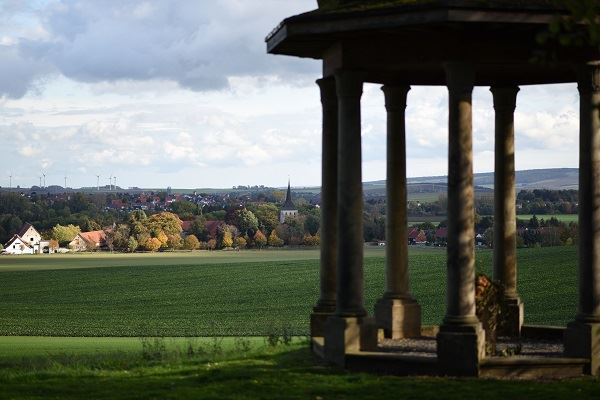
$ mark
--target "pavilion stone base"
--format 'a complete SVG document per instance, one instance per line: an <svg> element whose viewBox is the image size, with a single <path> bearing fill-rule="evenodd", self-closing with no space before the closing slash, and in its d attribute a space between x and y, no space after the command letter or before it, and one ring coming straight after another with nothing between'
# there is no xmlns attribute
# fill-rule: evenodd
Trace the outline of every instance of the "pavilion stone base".
<svg viewBox="0 0 600 400"><path fill-rule="evenodd" d="M484 359L485 355L485 332L480 323L465 325L442 325L437 336L437 350L439 371L441 375L456 376L478 376L480 361Z"/></svg>
<svg viewBox="0 0 600 400"><path fill-rule="evenodd" d="M357 353L361 351L375 351L377 348L377 327L374 318L370 317L345 317L333 316L327 319L325 326L325 331L324 354L327 361L344 368L346 359L346 355L352 353Z"/></svg>
<svg viewBox="0 0 600 400"><path fill-rule="evenodd" d="M600 323L596 322L590 323L578 321L568 323L564 338L565 348L565 355L569 357L577 357L589 359L589 369L586 368L586 374L594 376L600 376Z"/></svg>
<svg viewBox="0 0 600 400"><path fill-rule="evenodd" d="M334 309L330 310L324 309L320 309L316 306L310 316L310 331L311 337L325 337L325 325L328 318L334 315Z"/></svg>
<svg viewBox="0 0 600 400"><path fill-rule="evenodd" d="M377 302L375 306L375 317L378 327L383 329L385 338L392 339L397 339L419 337L421 334L421 307L413 298L403 299L393 299L384 297Z"/></svg>
<svg viewBox="0 0 600 400"><path fill-rule="evenodd" d="M497 333L501 336L518 337L521 337L521 332L524 321L524 304L519 297L514 299L505 299L506 309L507 313L504 317L505 326Z"/></svg>

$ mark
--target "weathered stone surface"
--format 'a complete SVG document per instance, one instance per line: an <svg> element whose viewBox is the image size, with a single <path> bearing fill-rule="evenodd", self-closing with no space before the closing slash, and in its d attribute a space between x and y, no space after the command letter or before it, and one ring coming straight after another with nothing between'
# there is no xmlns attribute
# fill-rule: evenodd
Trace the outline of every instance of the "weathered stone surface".
<svg viewBox="0 0 600 400"><path fill-rule="evenodd" d="M326 319L334 313L336 308L337 240L337 181L338 121L336 84L333 78L317 80L321 92L322 114L322 179L321 202L321 236L328 239L320 242L320 296L311 316L311 336L324 336L324 326Z"/></svg>
<svg viewBox="0 0 600 400"><path fill-rule="evenodd" d="M461 326L456 325L452 326L441 326L440 331L437 336L437 351L439 371L442 375L459 376L479 376L479 362L485 358L485 333L480 323L476 324Z"/></svg>
<svg viewBox="0 0 600 400"><path fill-rule="evenodd" d="M324 344L325 350L325 358L327 361L342 367L345 365L345 358L347 353L356 353L360 351L374 351L377 347L377 329L373 318L344 317L334 316L328 319L325 326L325 340Z"/></svg>
<svg viewBox="0 0 600 400"><path fill-rule="evenodd" d="M375 304L375 316L378 326L384 329L384 338L395 339L417 337L421 335L421 306L413 299L404 299L382 298Z"/></svg>
<svg viewBox="0 0 600 400"><path fill-rule="evenodd" d="M363 249L364 245L363 226L363 209L361 133L361 108L360 104L363 84L361 74L353 71L340 70L335 75L338 101L338 195L337 203L338 219L336 310L336 315L345 317L366 316L363 300L364 293L363 270Z"/></svg>
<svg viewBox="0 0 600 400"><path fill-rule="evenodd" d="M589 360L589 365L586 369L585 373L595 376L600 376L600 323L588 323L575 321L568 324L564 339L565 347L565 356L570 357L585 358Z"/></svg>

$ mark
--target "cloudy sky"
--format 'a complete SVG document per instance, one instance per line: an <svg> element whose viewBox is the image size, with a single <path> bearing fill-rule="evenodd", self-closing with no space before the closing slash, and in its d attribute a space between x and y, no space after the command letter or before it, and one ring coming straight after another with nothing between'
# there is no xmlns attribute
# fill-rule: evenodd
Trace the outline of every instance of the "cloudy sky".
<svg viewBox="0 0 600 400"><path fill-rule="evenodd" d="M230 187L234 185L285 185L289 175L296 186L320 184L320 97L314 81L319 77L320 62L265 54L264 38L284 17L315 8L316 0L179 0L85 0L0 0L0 186L8 186L10 174L14 186L36 186L43 171L47 175L46 184L63 184L65 174L71 187L94 186L99 173L102 184L108 184L109 175L116 176L120 187ZM516 116L517 169L577 166L578 99L575 84L521 88ZM407 112L408 176L445 175L447 168L447 89L415 87L410 91ZM382 93L377 85L366 85L363 100L363 180L385 179L385 115ZM488 88L477 88L474 94L475 171L485 172L493 169L493 104Z"/></svg>

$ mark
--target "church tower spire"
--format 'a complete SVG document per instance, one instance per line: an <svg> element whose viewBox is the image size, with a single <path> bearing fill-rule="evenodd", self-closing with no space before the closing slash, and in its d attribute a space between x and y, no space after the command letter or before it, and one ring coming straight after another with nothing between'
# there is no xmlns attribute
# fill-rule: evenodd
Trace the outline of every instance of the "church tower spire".
<svg viewBox="0 0 600 400"><path fill-rule="evenodd" d="M287 217L294 217L298 215L298 210L293 202L291 188L291 182L288 178L288 187L285 201L280 212L280 223L284 223Z"/></svg>

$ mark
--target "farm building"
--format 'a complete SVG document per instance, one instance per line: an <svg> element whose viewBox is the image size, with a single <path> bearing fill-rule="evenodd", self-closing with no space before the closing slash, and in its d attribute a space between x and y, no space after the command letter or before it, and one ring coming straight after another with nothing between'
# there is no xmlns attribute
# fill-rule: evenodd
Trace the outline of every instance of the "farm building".
<svg viewBox="0 0 600 400"><path fill-rule="evenodd" d="M76 252L81 251L92 251L100 249L106 245L106 235L104 231L100 230L99 231L83 232L79 233L69 244L68 246L71 250Z"/></svg>

